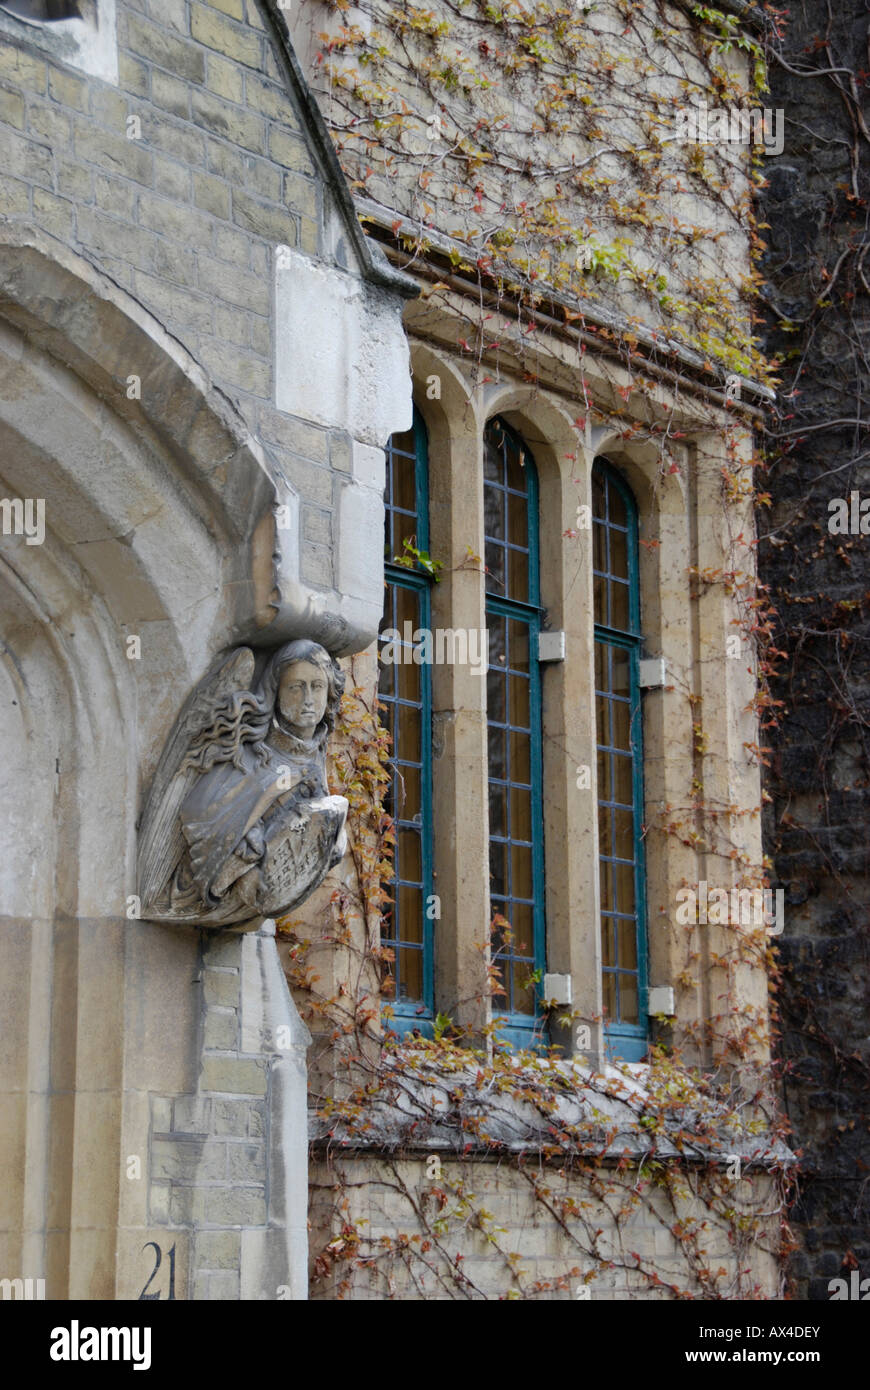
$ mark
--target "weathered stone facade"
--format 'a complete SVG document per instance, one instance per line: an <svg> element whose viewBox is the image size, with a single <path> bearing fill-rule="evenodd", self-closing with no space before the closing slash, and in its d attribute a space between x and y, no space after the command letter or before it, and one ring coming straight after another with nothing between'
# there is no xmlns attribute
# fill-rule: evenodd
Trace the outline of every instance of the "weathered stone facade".
<svg viewBox="0 0 870 1390"><path fill-rule="evenodd" d="M417 408L428 438L430 552L444 567L431 595L432 628L477 631L485 624L485 582L472 557L485 554L484 441L487 421L504 419L529 448L539 478L540 573L544 628L564 638L564 657L542 667L546 968L573 982L572 1006L551 1012L549 1040L563 1052L601 1068L605 1057L597 829L578 774L595 759L592 562L577 517L591 504L592 461L605 456L627 483L638 506L644 657L668 673L642 695L650 988L674 1000L651 1030L703 1069L715 1070L744 1026L743 1062L767 1063L766 982L758 943L744 954L727 927L681 928L673 910L681 886L705 880L737 884L744 866L761 864L754 652L742 629L740 588L716 581L753 570L749 490L754 406L766 393L746 380L741 408L721 392L701 362L672 342L666 371L647 331L658 319L646 309L630 326L646 376L641 400L631 363L608 345L642 301L625 281L580 290L562 319L564 283L554 276L534 304L510 304L507 268L476 274L497 240L481 231L520 196L497 162L474 164L479 206L452 197L447 160L464 143L422 79L453 53L437 26L454 24L446 8L417 17L425 38L402 36L420 63L381 62L387 20L378 6L355 10L360 29L349 44L344 24L321 22L321 6L294 12L293 29L348 169L360 184L359 211L392 259L418 277L425 293L406 308ZM337 954L356 963L365 955L365 913L337 918L328 894L353 892L345 872L296 920L285 958L295 979L300 948L317 981L295 995L315 1034L315 1095L326 1106L313 1126L312 1285L319 1297L516 1297L511 1258L546 1282L566 1297L578 1248L535 1204L514 1153L495 1140L463 1164L405 1128L398 1113L369 1133L365 1107L348 1122L346 1072L328 1068L343 1044L326 1005L344 977L329 965ZM435 1006L468 1038L481 1039L499 1009L486 986L491 905L487 805L487 690L466 663L433 666L433 857L441 916L435 931ZM625 1239L649 1273L625 1278L611 1249L587 1254L591 1297L633 1296L666 1269L681 1290L698 1294L686 1255L661 1211L626 1217ZM730 208L697 194L679 208L717 244L717 265L737 282L747 268L748 243ZM735 1280L736 1246L711 1297L778 1296L781 1291L772 1227L766 1224L747 1286ZM606 1172L563 1171L541 1137L529 1134L524 1152L570 1204L594 1203ZM451 1236L455 1267L431 1254L432 1221L440 1209L431 1160L444 1164L446 1189L476 1192ZM541 189L549 186L542 152L512 129L505 164L540 167ZM374 150L357 131L388 105L384 89L404 113ZM746 1190L749 1211L781 1210L776 1184L757 1174ZM477 15L463 53L504 43L504 31ZM504 1250L479 1263L489 1245L475 1214L481 1205L504 1232ZM320 29L352 51L315 64ZM360 1084L378 1098L387 1082L364 1065ZM505 1078L483 1071L479 1086L504 1098ZM676 41L690 43L691 19L671 14ZM638 71L634 33L620 52L627 72ZM625 1163L646 1192L641 1156L626 1152ZM604 1070L601 1089L611 1101L623 1082ZM677 281L696 267L672 248ZM711 1236L706 1254L713 1268L727 1248ZM353 1007L339 1000L342 1031L353 1031ZM489 1133L494 1115L483 1098L476 1118ZM577 168L591 146L567 138ZM605 43L614 35L614 14L601 7ZM724 1134L708 1157L727 1167ZM464 1260L476 1265L479 1283L463 1283ZM676 1180L682 1170L674 1149L666 1160ZM600 228L591 194L585 220ZM421 1241L438 1273L425 1272ZM643 1092L644 1066L633 1077Z"/></svg>
<svg viewBox="0 0 870 1390"><path fill-rule="evenodd" d="M264 1299L306 1296L309 1194L312 1272L318 1296L454 1296L442 1284L357 1271L347 1288L333 1264L346 1227L367 1222L374 1245L427 1234L393 1180L432 1207L431 1157L449 1189L477 1189L506 1243L538 1294L562 1296L587 1274L592 1298L666 1294L778 1296L778 1167L790 1159L754 1110L744 1131L700 1123L706 1081L673 1079L656 1101L644 1062L625 1072L606 1066L596 785L595 603L591 532L577 521L593 505L592 463L606 456L638 504L643 657L655 670L642 693L643 795L650 998L639 1001L642 1025L707 1075L765 1066L770 1058L763 943L722 922L681 924L674 914L680 887L706 881L730 888L761 873L754 654L741 629L741 594L710 576L753 573L752 427L766 389L745 377L742 402L703 358L711 344L656 334L666 316L662 290L639 242L637 276L555 319L566 290L528 313L458 273L447 209L439 207L428 251L409 258L402 246L415 205L366 202L367 240L328 134L290 44L285 10L264 0L98 0L106 57L86 74L79 53L5 15L0 26L0 147L8 175L0 189L0 427L7 498L45 501L44 545L23 534L2 536L5 708L2 776L13 852L3 864L1 972L9 999L0 1162L15 1177L4 1194L0 1272L47 1280L50 1297ZM340 1107L358 1074L352 1028L338 1029L315 995L340 996L363 1032L366 1065L381 1042L377 901L351 902L360 866L352 853L293 915L294 931L311 939L321 980L292 1003L269 922L244 935L143 920L135 861L148 790L181 706L217 657L244 643L258 650L306 636L344 659L370 714L377 704L372 648L383 604L384 445L411 425L412 397L429 435L431 550L445 570L432 595L432 625L478 631L485 623L484 431L492 418L505 419L531 450L540 484L542 628L564 647L541 673L547 971L573 981L573 1000L551 1010L567 1070L552 1084L576 1100L595 1079L594 1123L632 1090L632 1142L624 1152L603 1145L563 1171L534 1128L500 1168L491 1145L409 1138L399 1109L370 1143L338 1139L314 1116L309 1166L305 1117L306 1022L314 1035L311 1102ZM490 1027L486 685L458 663L433 673L434 858L441 909L434 966L436 1005L475 1043ZM733 207L679 194L670 213L696 216L706 248L718 245L738 338L750 239L738 216L749 179L738 160ZM584 1209L605 1230L585 1263L542 1217L522 1160L548 1171L569 1225ZM458 1222L471 1296L503 1296L515 1265L492 1249L480 1220ZM705 1228L693 1185L699 1173L725 1182L759 1240L754 1250ZM693 239L664 237L679 293L699 270ZM703 77L685 10L666 7L693 80ZM643 107L654 95L636 34L626 52ZM652 1155L681 1194L671 1207L643 1168ZM322 7L301 5L290 17L309 35ZM603 6L605 41L620 42L618 16ZM681 79L661 38L670 91ZM727 58L735 81L746 65L738 51ZM334 895L351 903L337 931ZM685 1159L683 1122L700 1145Z"/></svg>
<svg viewBox="0 0 870 1390"><path fill-rule="evenodd" d="M208 378L233 399L293 494L305 499L298 516L289 517L298 559L298 582L325 597L298 596L309 624L350 646L372 620L370 591L361 596L363 611L354 611L350 592L344 591L347 631L325 616L342 546L338 518L344 514L349 541L368 516L366 488L372 485L371 462L356 455L338 392L332 399L333 418L274 405L293 386L296 359L308 325L307 310L281 316L282 351L276 364L276 303L293 252L319 264L317 291L336 269L350 279L359 260L372 261L359 234L347 226L346 194L333 166L329 183L317 165L327 147L321 130L305 135L306 115L290 59L252 0L249 17L233 4L230 15L206 5L156 5L148 15L120 5L117 18L118 85L90 80L30 47L24 25L15 40L0 33L0 71L6 92L3 209L11 227L35 227L59 244L85 256L113 284L128 292L191 354ZM393 278L386 267L373 270L364 297L368 318L376 324L382 286ZM137 374L137 362L117 360L118 382ZM382 317L382 341L389 342L389 310ZM355 514L345 492L359 498Z"/></svg>
<svg viewBox="0 0 870 1390"><path fill-rule="evenodd" d="M0 36L2 427L7 522L31 504L42 510L43 535L3 525L3 800L7 824L2 896L4 1194L0 1267L11 1276L45 1278L48 1298L268 1298L305 1296L306 1260L305 1030L298 1024L268 931L201 941L198 930L143 921L135 872L137 821L162 748L182 703L218 654L240 641L267 648L308 636L341 653L370 642L380 613L380 554L339 575L338 557L381 503L374 446L410 420L410 399L400 307L411 287L366 248L323 129L280 33L258 5L102 4L99 17L117 63L86 75L65 40L3 14ZM357 362L359 411L352 417L334 379L306 403L294 384L297 360L305 360L309 301L287 304L286 278L333 288L332 334L353 344L376 324L384 356Z"/></svg>

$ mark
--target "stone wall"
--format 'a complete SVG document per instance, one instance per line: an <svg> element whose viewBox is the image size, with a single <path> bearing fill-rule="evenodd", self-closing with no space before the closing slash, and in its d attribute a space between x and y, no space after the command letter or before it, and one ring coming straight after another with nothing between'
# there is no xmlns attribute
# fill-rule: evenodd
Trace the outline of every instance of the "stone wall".
<svg viewBox="0 0 870 1390"><path fill-rule="evenodd" d="M319 411L303 409L293 379L310 352L311 306L307 300L296 316L282 311L282 350L278 354L276 290L287 267L300 279L299 259L322 266L316 291L340 296L339 313L354 313L347 281L359 275L360 255L338 207L344 196L336 166L326 170L287 55L268 12L257 0L230 0L214 6L189 0L149 0L143 7L117 3L117 83L83 75L29 41L30 27L11 20L0 36L0 157L4 170L0 215L78 251L155 316L238 406L299 502L291 517L297 579L306 590L331 597L336 616L344 606L346 650L376 622L378 579L369 565L338 574L342 546L367 526L379 478L365 449L384 444L407 396L400 369L391 388L383 365L380 420L367 432L347 416L329 382L322 385ZM400 368L400 330L388 295L371 283L361 295L365 334L374 333ZM141 365L132 359L118 361L119 378L141 377ZM334 311L330 318L337 351L340 340Z"/></svg>
<svg viewBox="0 0 870 1390"><path fill-rule="evenodd" d="M147 1234L160 1246L162 1256L174 1248L178 1265L175 1296L206 1300L305 1298L307 1285L304 1259L285 1261L275 1255L285 1242L270 1243L270 1232L291 1230L290 1247L304 1252L307 1221L306 1153L294 1140L306 1123L305 1054L309 1038L289 999L278 963L269 950L273 930L242 938L231 934L204 944L197 982L202 991L201 1052L197 1091L186 1096L150 1096L150 1113L142 1116L148 1128ZM141 1251L136 1249L121 1271L120 1297L136 1297L143 1282ZM168 1270L157 1266L152 1289L168 1294Z"/></svg>
<svg viewBox="0 0 870 1390"><path fill-rule="evenodd" d="M706 1213L690 1191L696 1179L689 1173L676 1208L634 1168L621 1178L611 1168L593 1175L540 1167L533 1153L519 1172L511 1163L381 1155L347 1157L334 1150L311 1163L311 1298L395 1299L472 1299L535 1298L592 1301L674 1297L674 1287L699 1298L712 1296L693 1273L693 1264L723 1271L712 1283L721 1297L748 1297L756 1284L770 1298L777 1290L777 1261L763 1248L775 1233L773 1223L742 1252L740 1277L735 1272L734 1248L726 1231L707 1227L697 1245L690 1237L684 1247L671 1228L681 1220L687 1233ZM734 1204L762 1208L769 1182L761 1176L734 1186ZM644 1192L644 1201L632 1208L631 1191L637 1182ZM615 1217L624 1201L626 1214L618 1225ZM693 1259L692 1251L700 1248L705 1256Z"/></svg>
<svg viewBox="0 0 870 1390"><path fill-rule="evenodd" d="M321 0L306 0L290 9L290 30L366 219L381 228L401 227L405 250L433 247L506 286L523 284L542 299L631 325L642 337L666 323L669 337L710 358L731 356L734 371L755 375L747 342L749 309L744 278L750 243L747 210L751 187L746 146L710 142L702 147L681 136L681 116L717 103L716 91L743 108L758 105L748 58L752 34L723 45L715 14L709 23L665 0L640 6L617 0L501 8L484 4L411 6L406 13L378 0L361 0L339 10Z"/></svg>
<svg viewBox="0 0 870 1390"><path fill-rule="evenodd" d="M5 164L0 292L5 486L11 494L38 476L48 504L45 548L3 537L5 702L16 721L3 764L5 802L13 811L15 863L5 866L0 903L4 976L18 982L4 1039L3 1166L17 1175L3 1198L3 1273L49 1278L49 1297L271 1298L300 1295L305 1238L300 1066L305 1040L277 970L270 937L200 944L197 933L138 922L134 908L136 816L174 714L216 651L245 633L265 643L304 631L347 653L371 640L381 608L382 443L409 423L410 386L394 276L363 246L320 128L281 42L278 12L249 0L150 0L116 6L117 79L89 77L5 23L0 34L0 152ZM488 389L455 369L459 310L417 317L418 393L425 410L426 369L442 363L456 400L429 412L433 438L443 445L438 537L457 572L448 589L479 626L480 578L461 564L482 549L477 495L484 420L502 410L528 435L541 468L551 534L567 536L598 448L626 469L652 529L641 575L652 649L703 703L704 748L694 761L692 712L673 688L648 695L649 801L689 803L694 777L734 812L733 840L755 858L755 826L741 818L757 801L757 772L742 751L752 734L750 665L725 660L732 611L723 594L689 595L689 564L719 566L730 550L719 487L727 433L741 467L749 451L745 428L658 383L633 407L628 372L584 364L579 340L537 347L540 382L532 385L512 358ZM564 546L543 576L553 622L572 636L567 671L550 676L546 716L559 736L551 844L570 846L551 876L558 927L550 966L574 973L590 1023L600 1017L594 829L587 801L577 801L576 764L594 762L588 564L578 603L577 554ZM471 1175L444 1160L449 1182L479 1185L535 1282L572 1277L573 1254L542 1230L521 1179L480 1160ZM453 834L470 824L463 862L445 866L446 902L467 871L477 894L440 967L452 992L488 918L479 860L486 818L448 775L437 794ZM672 986L688 944L669 921L677 883L703 874L703 859L669 839L653 863L653 984ZM388 1160L360 1159L376 1194L350 1214L395 1239L406 1218L388 1191ZM633 1248L665 1275L685 1275L662 1213L632 1228ZM478 1290L500 1295L510 1266L477 1229L460 1238ZM713 972L682 982L679 1024L701 1031L727 984ZM625 1298L641 1286L614 1244L618 1223L602 1210L601 1289ZM317 1261L334 1239L334 1171L318 1157L313 1179ZM658 449L623 437L636 417L680 424L667 475ZM764 1007L764 976L728 969L728 1004ZM586 375L599 413L594 438L578 418L577 381ZM437 698L445 721L470 701L445 680ZM420 1191L425 1159L396 1160L407 1191ZM751 1279L774 1291L774 1264L760 1253ZM127 635L142 637L143 660L128 661ZM38 750L35 784L21 748ZM743 229L731 244L743 270Z"/></svg>
<svg viewBox="0 0 870 1390"><path fill-rule="evenodd" d="M783 722L771 739L774 751L766 786L773 799L766 818L766 845L790 905L781 949L785 983L781 995L785 1099L804 1167L793 1217L800 1247L791 1264L798 1297L829 1299L829 1279L856 1266L870 1275L866 1102L870 1056L867 997L870 940L870 770L867 743L867 712L870 690L867 599L870 535L830 533L831 499L870 495L863 402L869 385L866 355L868 283L860 272L866 245L863 210L869 193L866 138L857 134L847 72L866 68L866 18L850 5L834 10L812 0L790 13L782 52L793 70L841 69L837 78L804 77L772 62L770 99L787 113L787 148L768 166L762 213L770 226L766 264L769 351L783 353L780 454L762 485L774 501L761 526L772 538L759 549L762 580L771 585L779 617L773 641L785 654L774 693L784 701ZM814 64L808 58L821 34L828 40Z"/></svg>

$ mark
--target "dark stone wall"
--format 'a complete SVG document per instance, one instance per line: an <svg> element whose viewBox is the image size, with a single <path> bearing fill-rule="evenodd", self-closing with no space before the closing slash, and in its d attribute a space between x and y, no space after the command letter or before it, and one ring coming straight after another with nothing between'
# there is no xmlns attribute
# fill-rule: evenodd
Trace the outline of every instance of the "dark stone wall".
<svg viewBox="0 0 870 1390"><path fill-rule="evenodd" d="M870 8L863 0L807 0L791 7L784 40L772 44L768 105L786 112L783 154L768 159L760 213L767 250L763 259L766 349L783 359L769 473L758 485L772 495L772 508L759 508L760 570L778 614L772 645L783 652L773 693L785 703L767 774L766 851L774 863L774 883L787 889L787 926L780 943L783 980L780 996L785 1103L803 1160L800 1194L792 1215L800 1247L791 1260L795 1297L828 1300L828 1280L857 1267L870 1278L870 1206L868 958L870 907L870 535L830 533L830 502L856 492L870 500L870 146L868 87ZM846 71L813 76L830 67Z"/></svg>

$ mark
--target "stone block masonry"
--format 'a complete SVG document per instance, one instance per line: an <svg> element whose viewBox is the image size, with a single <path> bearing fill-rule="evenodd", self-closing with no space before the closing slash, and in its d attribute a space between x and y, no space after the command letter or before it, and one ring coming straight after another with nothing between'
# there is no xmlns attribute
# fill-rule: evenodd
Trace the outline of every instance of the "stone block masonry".
<svg viewBox="0 0 870 1390"><path fill-rule="evenodd" d="M866 37L847 8L831 11L819 0L795 10L782 63L771 66L771 103L784 108L791 133L784 154L766 164L761 216L766 227L767 352L789 354L798 367L789 382L789 433L773 455L766 488L773 504L760 530L759 569L778 614L773 645L784 654L772 693L785 701L779 727L770 730L766 777L765 846L787 900L786 931L777 943L783 975L780 1000L785 1094L796 1147L803 1153L799 1195L789 1217L799 1245L791 1260L794 1299L829 1302L835 1277L870 1276L870 1133L867 1122L870 1039L867 984L870 967L870 755L865 729L870 697L867 594L870 577L870 539L855 528L843 536L829 531L832 502L870 493L870 467L863 438L854 425L868 386L866 349L867 299L860 263L863 239L854 246L854 189L864 203L870 193L868 163L853 156L853 113L833 98L820 56L807 71L803 60L824 32L842 71L858 72L866 66ZM819 300L817 287L838 268L855 284ZM794 331L776 309L787 298Z"/></svg>
<svg viewBox="0 0 870 1390"><path fill-rule="evenodd" d="M687 1232L702 1213L688 1186L672 1207L663 1188L651 1184L636 1206L630 1196L642 1174L630 1168L623 1177L611 1168L593 1174L536 1167L521 1171L508 1162L464 1161L433 1152L429 1157L321 1154L311 1165L311 1299L484 1299L522 1298L610 1300L674 1296L673 1286L695 1297L707 1297L695 1273L706 1261L734 1267L728 1232L707 1222L691 1239L680 1239L680 1223ZM769 1220L766 1237L740 1253L746 1281L773 1287L777 1259L762 1247L775 1245L776 1220ZM770 1179L762 1173L734 1199L761 1202L770 1189ZM351 1228L358 1232L359 1245L347 1236ZM614 1224L614 1212L622 1207L620 1223Z"/></svg>
<svg viewBox="0 0 870 1390"><path fill-rule="evenodd" d="M4 170L0 217L35 228L79 252L150 311L184 346L236 403L289 485L305 497L312 491L319 514L299 529L298 580L326 592L337 584L327 523L338 506L348 478L337 478L328 461L333 448L348 447L342 430L307 428L286 444L274 428L275 365L274 266L276 246L291 247L318 261L331 260L325 185L306 132L305 119L286 80L278 41L258 0L130 5L117 0L117 86L67 67L36 46L0 31L0 161ZM119 362L119 378L137 375L137 362Z"/></svg>
<svg viewBox="0 0 870 1390"><path fill-rule="evenodd" d="M268 932L208 937L166 929L137 912L138 819L167 734L189 692L219 654L242 638L264 648L307 635L342 657L366 648L376 633L382 605L382 547L370 544L353 573L337 564L346 538L361 535L380 496L356 468L360 448L381 451L389 435L411 424L411 392L401 306L414 287L367 248L336 158L270 0L96 0L115 60L88 74L59 36L0 10L0 368L5 488L16 499L37 485L45 506L45 544L5 549L4 648L22 677L12 712L40 691L33 727L48 730L32 775L7 750L34 743L13 733L4 749L9 835L24 877L4 880L0 972L10 987L10 1045L0 1081L0 1132L12 1161L10 1268L33 1256L51 1297L261 1299L305 1296L307 1247L306 1043ZM352 344L374 303L390 352L359 354L354 398L378 403L376 441L368 418L348 424L345 380L295 413L278 402L278 372L292 376L306 351L311 322L282 325L282 363L277 362L276 287L282 252L302 278L324 274L352 283L335 327ZM36 879L41 883L40 928L24 933ZM46 1104L21 1106L32 1083Z"/></svg>
<svg viewBox="0 0 870 1390"><path fill-rule="evenodd" d="M202 1047L198 1090L192 1096L151 1096L147 1227L168 1250L183 1245L187 1253L184 1287L177 1277L174 1297L201 1299L274 1298L305 1295L305 1116L304 1055L308 1035L295 1013L274 955L274 936L266 929L254 937L218 933L204 946L198 984L202 998Z"/></svg>

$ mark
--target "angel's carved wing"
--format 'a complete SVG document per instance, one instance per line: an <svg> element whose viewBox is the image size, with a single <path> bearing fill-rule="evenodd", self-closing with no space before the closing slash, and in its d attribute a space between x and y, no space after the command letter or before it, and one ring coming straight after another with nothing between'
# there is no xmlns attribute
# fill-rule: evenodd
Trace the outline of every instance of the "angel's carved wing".
<svg viewBox="0 0 870 1390"><path fill-rule="evenodd" d="M255 667L255 656L249 647L239 647L210 670L190 694L179 715L165 746L153 779L141 823L139 839L138 880L143 916L147 919L181 860L185 847L179 814L182 803L202 770L210 766L209 730L221 727L223 712L230 708L236 696L251 693Z"/></svg>

